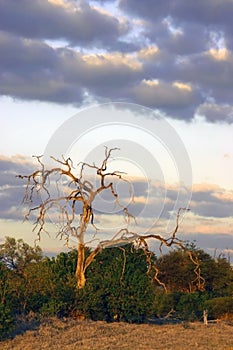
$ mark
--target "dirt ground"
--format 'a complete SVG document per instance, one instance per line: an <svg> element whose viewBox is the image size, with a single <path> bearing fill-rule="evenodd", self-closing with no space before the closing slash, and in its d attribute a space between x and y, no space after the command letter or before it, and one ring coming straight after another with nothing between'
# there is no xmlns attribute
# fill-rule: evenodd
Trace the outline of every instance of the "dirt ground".
<svg viewBox="0 0 233 350"><path fill-rule="evenodd" d="M201 323L168 324L164 325L150 324L144 324L140 325L123 323L113 323L86 321L49 319L38 325L30 326L34 329L26 330L12 339L5 340L0 343L0 349L5 350L15 349L16 350L40 350L45 349L52 350L59 349L72 350L76 349L81 350L99 349L104 350L150 350L154 349L169 350L187 350L192 349L205 350L233 350L233 325L222 322L217 324L210 324L206 327Z"/></svg>

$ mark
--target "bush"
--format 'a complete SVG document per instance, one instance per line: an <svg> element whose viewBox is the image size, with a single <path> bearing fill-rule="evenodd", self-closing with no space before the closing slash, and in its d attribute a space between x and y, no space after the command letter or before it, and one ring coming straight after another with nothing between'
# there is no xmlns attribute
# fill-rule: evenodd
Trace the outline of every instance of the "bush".
<svg viewBox="0 0 233 350"><path fill-rule="evenodd" d="M180 294L178 293L170 293L166 294L165 292L159 292L159 290L156 294L154 302L154 312L155 316L159 317L163 317L167 316L173 309L175 312L176 305L179 301L180 297Z"/></svg>
<svg viewBox="0 0 233 350"><path fill-rule="evenodd" d="M203 308L203 303L201 295L198 293L188 293L190 294L186 294L182 295L177 305L176 309L180 318L187 321L196 321L200 319L201 319L204 307Z"/></svg>
<svg viewBox="0 0 233 350"><path fill-rule="evenodd" d="M62 317L66 313L66 309L67 305L61 301L57 301L57 300L52 299L47 303L45 304L41 307L40 312L41 315L46 317L53 316Z"/></svg>
<svg viewBox="0 0 233 350"><path fill-rule="evenodd" d="M138 323L141 322L152 313L152 309L155 292L154 287L150 279L146 274L147 268L146 258L142 251L136 251L133 247L125 246L123 251L118 248L114 248L103 250L96 258L87 271L87 281L84 290L78 291L77 307L88 317L94 320L114 321L114 320Z"/></svg>
<svg viewBox="0 0 233 350"><path fill-rule="evenodd" d="M226 315L233 315L233 298L231 297L219 297L217 298L211 299L206 301L205 304L205 308L208 309L209 318L210 317L215 319L220 318Z"/></svg>
<svg viewBox="0 0 233 350"><path fill-rule="evenodd" d="M10 332L12 332L14 328L15 320L14 314L13 313L8 306L4 305L5 304L0 304L0 340L8 336Z"/></svg>

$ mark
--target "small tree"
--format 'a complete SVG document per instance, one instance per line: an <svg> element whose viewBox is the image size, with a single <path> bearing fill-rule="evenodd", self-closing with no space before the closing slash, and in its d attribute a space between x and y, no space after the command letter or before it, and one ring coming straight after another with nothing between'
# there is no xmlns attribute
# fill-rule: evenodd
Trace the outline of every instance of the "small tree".
<svg viewBox="0 0 233 350"><path fill-rule="evenodd" d="M8 268L11 270L17 270L17 272L22 273L26 267L32 262L39 262L42 258L42 251L39 246L31 247L25 242L21 239L16 240L15 238L11 237L6 237L4 243L0 245L0 262L4 264Z"/></svg>
<svg viewBox="0 0 233 350"><path fill-rule="evenodd" d="M124 177L124 173L120 171L108 171L108 162L112 153L117 148L109 149L105 147L105 156L102 162L99 166L82 162L79 165L79 170L78 175L73 166L72 160L69 158L61 160L51 157L56 162L57 166L47 170L40 156L35 156L41 168L29 175L18 175L19 178L27 180L25 196L22 202L39 203L31 207L25 217L27 220L34 212L36 216L36 222L33 230L38 229L38 236L40 240L41 231L46 231L45 227L46 219L54 209L60 213L61 228L57 234L62 238L66 237L67 242L73 236L78 240L78 257L76 269L77 286L82 289L85 285L85 273L87 268L91 263L97 254L104 248L119 246L134 242L143 249L147 259L148 267L147 273L154 269L154 278L158 280L158 270L151 261L151 253L148 248L147 239L155 239L168 247L175 245L185 249L180 240L176 238L181 210L188 210L185 208L180 208L178 212L176 226L170 238L166 239L159 235L150 234L148 235L140 235L128 230L128 225L124 228L119 230L114 236L107 240L101 241L93 251L85 258L85 236L87 229L90 223L96 230L93 207L93 203L98 195L106 191L110 192L116 204L125 216L127 224L135 217L129 213L127 208L120 203L114 180L127 181ZM85 176L83 171L87 169L94 170L96 174L96 181ZM196 273L200 275L198 267L198 260L190 256L195 266ZM54 180L57 191L52 193L51 188L51 184ZM62 180L67 186L61 195L61 185ZM81 212L77 213L78 203L81 204ZM38 200L38 193L42 195Z"/></svg>
<svg viewBox="0 0 233 350"><path fill-rule="evenodd" d="M87 271L87 280L85 288L78 291L77 298L77 308L83 312L86 316L96 320L136 322L139 323L144 321L146 317L153 315L153 304L155 293L154 285L151 280L146 274L147 268L146 258L143 251L131 245L117 248L111 248L110 251L106 250L101 251L95 259Z"/></svg>
<svg viewBox="0 0 233 350"><path fill-rule="evenodd" d="M205 287L210 288L210 284L211 274L213 270L214 272L215 263L213 258L202 250L197 248L192 245L186 245L187 250L180 249L176 249L163 256L159 258L156 264L159 272L160 281L165 284L168 292L182 292L191 293L195 292L198 288L197 279L197 272L193 268L193 260L189 257L198 256L199 267L202 273L202 277L199 276L199 278L205 280Z"/></svg>

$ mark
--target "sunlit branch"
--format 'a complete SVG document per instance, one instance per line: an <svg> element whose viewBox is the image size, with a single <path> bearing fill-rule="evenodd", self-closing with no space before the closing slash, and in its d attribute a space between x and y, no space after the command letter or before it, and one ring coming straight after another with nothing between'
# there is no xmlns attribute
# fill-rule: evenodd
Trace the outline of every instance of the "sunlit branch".
<svg viewBox="0 0 233 350"><path fill-rule="evenodd" d="M24 203L29 203L30 207L25 216L26 221L32 216L37 218L34 224L33 231L37 231L38 239L40 239L43 231L48 233L46 229L46 224L51 213L58 215L60 227L57 234L60 239L65 239L67 246L71 237L75 237L77 241L78 258L76 270L77 284L78 288L83 288L85 284L85 274L86 270L99 252L104 248L119 247L122 249L124 256L124 264L122 272L121 282L124 274L126 258L125 255L124 245L129 244L134 244L143 249L148 266L147 274L150 275L153 269L153 279L166 289L166 287L159 279L159 271L152 259L152 254L149 250L147 240L154 240L160 243L160 247L161 253L164 246L168 247L175 246L187 251L191 260L195 267L194 271L196 275L196 279L193 283L197 282L201 289L205 281L201 278L200 264L198 258L184 246L183 242L176 237L178 231L181 212L189 210L185 208L180 208L177 214L175 227L169 238L165 238L161 235L157 234L139 234L128 230L130 220L137 220L120 201L114 181L123 181L129 184L129 194L133 199L132 187L129 181L124 178L125 173L121 171L108 171L108 162L113 152L119 148L110 148L105 147L105 156L100 166L83 162L78 163L79 171L79 176L74 172L75 170L71 159L62 157L62 160L52 157L51 158L55 163L55 167L46 169L41 156L35 156L41 168L28 175L18 175L19 178L26 180L25 194L23 200ZM93 210L93 203L96 197L104 191L109 191L113 198L116 206L120 208L126 220L126 228L120 229L111 239L100 241L95 249L91 252L89 256L85 257L85 235L89 225L92 225L96 233L98 229L95 224L95 218ZM92 169L96 172L97 180L84 179L84 173L85 169ZM40 203L32 206L36 195L36 199L38 203L38 192L40 195ZM56 194L51 189L51 184L55 184ZM62 180L65 180L65 187L62 188ZM92 242L96 240L95 235Z"/></svg>

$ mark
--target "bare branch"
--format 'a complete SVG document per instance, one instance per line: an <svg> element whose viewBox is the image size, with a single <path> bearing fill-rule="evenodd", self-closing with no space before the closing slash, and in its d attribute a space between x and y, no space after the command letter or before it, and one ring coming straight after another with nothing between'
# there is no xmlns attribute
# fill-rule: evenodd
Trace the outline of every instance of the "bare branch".
<svg viewBox="0 0 233 350"><path fill-rule="evenodd" d="M122 272L120 280L121 285L122 283L125 271L126 263L126 252L124 248L123 247L119 247L119 249L121 249L123 253L123 260L124 258L123 263Z"/></svg>
<svg viewBox="0 0 233 350"><path fill-rule="evenodd" d="M129 210L120 203L112 181L108 182L107 179L117 179L121 181L128 181L123 178L124 173L120 171L115 171L111 172L107 171L108 162L112 154L118 148L110 148L105 147L105 157L100 166L93 165L82 162L79 176L75 175L73 171L74 168L72 160L63 156L61 160L51 156L51 159L58 165L47 170L42 160L42 156L34 156L37 160L40 168L29 175L19 175L19 179L26 179L26 187L23 202L29 202L33 204L34 200L34 195L40 193L41 197L40 203L29 209L25 216L26 221L32 216L36 216L33 231L37 230L38 239L40 239L42 231L47 232L45 226L51 210L59 214L61 228L56 235L61 238L65 238L66 243L68 244L70 236L78 238L78 247L79 255L76 273L79 287L83 287L85 280L84 274L86 269L99 251L108 244L107 242L99 245L85 261L84 251L85 247L85 233L89 224L91 224L97 233L98 229L94 222L94 213L92 208L92 204L98 194L103 191L109 189L115 201L116 205L121 208L128 221L134 217L127 211ZM84 179L84 169L87 167L95 170L101 184L94 190L94 184L89 180ZM64 179L67 185L64 189L65 193L61 193L61 180ZM76 214L76 204L81 203L81 213ZM128 242L129 238L122 235L119 241ZM48 189L54 184L57 193L55 193ZM76 227L72 224L76 221L80 222ZM43 193L47 195L43 200Z"/></svg>
<svg viewBox="0 0 233 350"><path fill-rule="evenodd" d="M83 162L78 163L79 171L79 176L74 172L74 168L72 160L63 156L61 160L51 156L51 158L55 163L55 167L47 169L42 160L42 156L35 156L40 168L28 175L18 175L18 178L26 180L25 194L22 202L30 202L30 207L25 216L26 221L32 216L37 218L34 224L33 232L37 230L38 239L40 239L42 232L47 232L46 225L50 213L59 215L60 227L56 236L65 239L67 246L71 237L75 237L78 241L77 245L78 251L78 258L76 272L78 288L83 288L85 284L85 274L86 270L99 252L104 248L119 247L123 251L124 257L124 264L122 272L121 282L124 274L126 258L123 246L130 243L137 244L144 252L148 266L148 276L153 270L153 279L166 288L159 279L159 272L152 259L152 254L149 250L147 240L155 240L159 242L161 253L164 246L168 247L175 246L187 251L195 268L196 279L192 283L198 283L200 288L204 285L204 281L201 276L200 269L200 264L198 258L192 254L176 236L179 226L181 213L190 209L180 208L177 214L175 227L169 238L165 238L161 235L157 234L139 234L128 230L128 226L131 220L136 221L135 217L129 212L128 208L121 203L115 185L115 181L123 181L129 184L130 188L129 194L133 197L131 182L124 178L125 173L119 170L111 171L108 170L108 163L114 151L119 149L105 147L105 156L100 166ZM97 233L97 228L94 221L93 203L96 197L103 191L109 191L113 198L115 205L119 207L126 220L126 228L121 229L110 239L101 241L89 256L85 259L85 236L87 229L90 223ZM98 182L83 178L85 168L94 170L97 176ZM36 197L36 204L32 205ZM37 194L41 194L40 199Z"/></svg>

